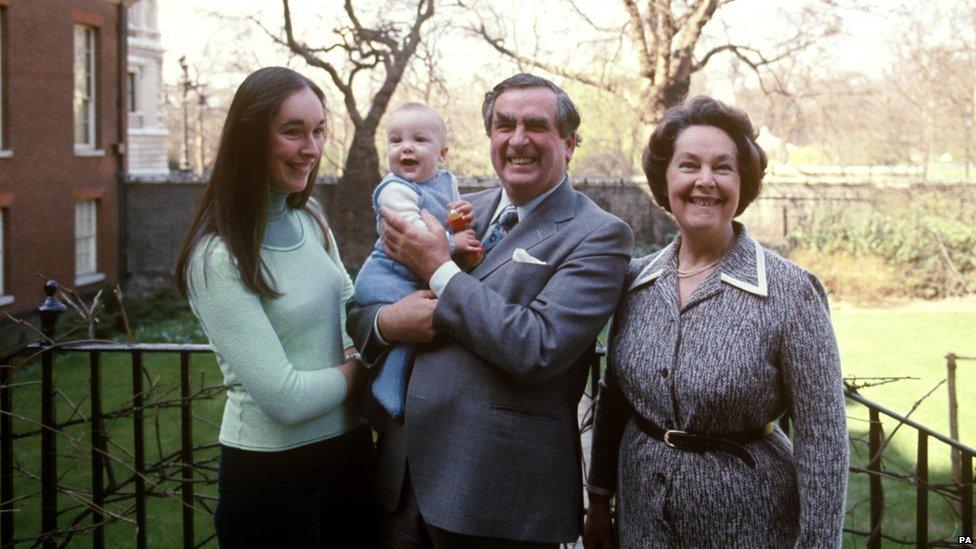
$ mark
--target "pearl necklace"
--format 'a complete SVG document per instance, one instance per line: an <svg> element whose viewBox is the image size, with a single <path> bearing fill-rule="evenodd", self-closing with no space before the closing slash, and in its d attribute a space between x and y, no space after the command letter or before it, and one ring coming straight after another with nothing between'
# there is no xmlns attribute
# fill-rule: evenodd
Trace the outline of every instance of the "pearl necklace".
<svg viewBox="0 0 976 549"><path fill-rule="evenodd" d="M688 278L696 275L706 271L716 266L724 259L725 254L717 259L713 262L703 267L697 269L689 270L683 270L677 267L677 278Z"/></svg>

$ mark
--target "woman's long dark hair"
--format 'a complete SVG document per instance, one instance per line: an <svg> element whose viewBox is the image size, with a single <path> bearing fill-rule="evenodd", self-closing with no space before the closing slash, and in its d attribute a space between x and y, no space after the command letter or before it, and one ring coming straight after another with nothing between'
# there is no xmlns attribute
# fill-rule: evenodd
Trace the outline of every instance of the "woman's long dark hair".
<svg viewBox="0 0 976 549"><path fill-rule="evenodd" d="M323 104L325 110L324 94L316 84L299 73L285 67L265 67L250 74L238 88L228 111L212 171L183 244L175 271L177 288L185 298L188 294L188 265L196 247L210 235L217 235L223 240L236 262L242 281L248 289L264 297L275 297L279 295L260 256L260 251L264 233L268 199L272 184L269 166L271 124L286 99L292 94L305 88L311 89ZM309 174L306 189L288 196L287 207L309 210L326 235L327 249L329 244L324 218L309 205L319 164L317 160Z"/></svg>

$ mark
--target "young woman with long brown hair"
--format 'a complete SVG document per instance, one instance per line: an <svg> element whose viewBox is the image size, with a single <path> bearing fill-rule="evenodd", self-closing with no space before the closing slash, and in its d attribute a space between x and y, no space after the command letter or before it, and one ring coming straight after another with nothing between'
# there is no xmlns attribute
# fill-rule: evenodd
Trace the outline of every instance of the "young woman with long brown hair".
<svg viewBox="0 0 976 549"><path fill-rule="evenodd" d="M373 533L369 488L373 447L370 430L353 407L364 383L364 370L345 330L344 304L354 290L321 211L310 198L324 144L326 124L323 92L312 81L288 68L267 67L250 74L237 90L227 115L215 162L181 252L176 271L178 289L187 297L211 342L228 389L221 429L220 496L214 518L220 546L368 547Z"/></svg>

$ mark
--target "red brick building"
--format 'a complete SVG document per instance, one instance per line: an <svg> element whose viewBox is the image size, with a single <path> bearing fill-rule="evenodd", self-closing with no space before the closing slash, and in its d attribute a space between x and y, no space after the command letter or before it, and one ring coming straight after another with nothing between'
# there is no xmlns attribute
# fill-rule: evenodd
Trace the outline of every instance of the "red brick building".
<svg viewBox="0 0 976 549"><path fill-rule="evenodd" d="M125 170L126 7L130 0L0 0L0 262L0 311L30 311L42 298L40 275L87 292L118 279L120 176Z"/></svg>

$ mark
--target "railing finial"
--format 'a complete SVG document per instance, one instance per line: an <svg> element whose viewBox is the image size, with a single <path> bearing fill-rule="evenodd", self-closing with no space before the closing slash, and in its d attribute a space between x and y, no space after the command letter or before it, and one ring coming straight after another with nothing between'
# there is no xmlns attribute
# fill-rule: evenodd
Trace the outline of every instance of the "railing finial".
<svg viewBox="0 0 976 549"><path fill-rule="evenodd" d="M36 310L41 320L41 330L44 335L49 338L54 339L57 321L61 314L67 310L66 305L60 302L55 295L58 289L58 285L55 280L51 279L44 284L45 299L38 306Z"/></svg>

